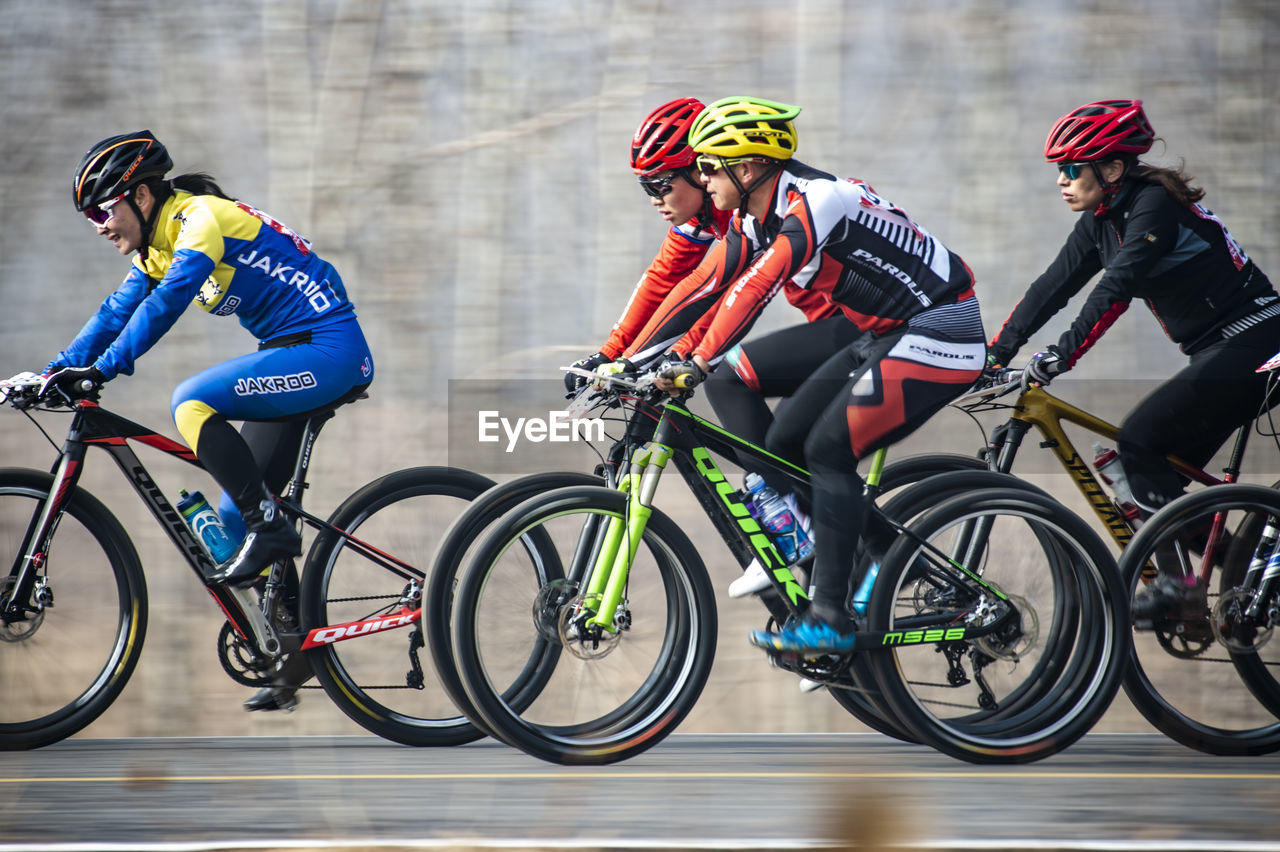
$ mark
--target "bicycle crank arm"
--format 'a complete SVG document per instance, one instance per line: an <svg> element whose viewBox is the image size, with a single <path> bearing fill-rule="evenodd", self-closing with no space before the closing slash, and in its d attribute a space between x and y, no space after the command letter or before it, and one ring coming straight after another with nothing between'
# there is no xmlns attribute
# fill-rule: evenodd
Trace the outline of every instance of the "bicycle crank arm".
<svg viewBox="0 0 1280 852"><path fill-rule="evenodd" d="M229 589L245 616L253 633L253 637L260 651L274 658L279 656L282 650L280 641L274 629L265 617L254 598L251 587Z"/></svg>

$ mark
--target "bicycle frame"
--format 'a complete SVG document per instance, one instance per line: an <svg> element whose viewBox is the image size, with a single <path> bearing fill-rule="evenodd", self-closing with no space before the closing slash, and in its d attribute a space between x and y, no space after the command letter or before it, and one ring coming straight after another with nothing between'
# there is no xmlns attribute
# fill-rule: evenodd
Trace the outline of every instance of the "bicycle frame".
<svg viewBox="0 0 1280 852"><path fill-rule="evenodd" d="M129 443L135 441L203 470L203 466L190 448L101 407L95 400L76 401L66 439L51 472L55 478L48 497L25 533L16 563L10 569L15 592L9 597L10 612L0 616L20 616L45 558L57 522L75 492L84 467L89 446L98 446L106 450L223 612L238 635L274 657L281 652L280 638L263 613L270 608L257 606L250 591L213 583L207 578L218 567L158 486ZM309 417L293 474L279 502L283 509L315 529L331 529L358 552L420 588L426 574L304 511L300 506L313 446L322 425L334 415L331 409ZM308 648L415 623L421 610L404 608L405 612L376 616L353 623L312 628L302 646ZM274 565L263 594L269 604L283 583L283 563Z"/></svg>
<svg viewBox="0 0 1280 852"><path fill-rule="evenodd" d="M629 470L617 487L628 496L626 516L611 518L603 530L582 598L596 606L585 622L588 627L612 633L632 563L651 514L658 481L671 460L734 555L743 565L753 558L759 559L780 595L762 598L777 622L801 614L808 605L807 594L769 536L751 514L712 458L711 449L729 456L745 456L800 483L807 483L810 475L804 469L770 453L690 412L679 399L671 398L661 403L662 417L651 442L633 456ZM920 618L919 629L856 633L858 648L948 642L973 638L998 630L1014 613L1011 607L1008 614L979 627L939 626L948 623L947 617L934 614ZM951 558L932 552L1003 602L1007 597ZM874 454L868 484L877 487L887 451L881 449ZM900 625L908 629L915 626L909 618ZM880 513L874 505L868 505L869 513ZM900 533L904 529L886 518Z"/></svg>
<svg viewBox="0 0 1280 852"><path fill-rule="evenodd" d="M1050 394L1044 388L1034 386L1024 389L1015 403L1009 421L994 430L987 449L995 455L989 462L994 470L1009 474L1023 439L1033 426L1043 438L1041 446L1051 450L1114 541L1122 549L1127 546L1134 532L1090 467L1079 454L1062 426L1064 422L1076 425L1091 433L1114 441L1119 433L1116 426ZM1249 431L1242 427L1238 434L1224 477L1220 479L1171 455L1167 460L1176 471L1194 481L1208 486L1237 481ZM1210 557L1222 534L1221 520L1217 519L1212 526L1205 556ZM1201 569L1202 579L1207 582L1212 563L1212 558L1205 558Z"/></svg>

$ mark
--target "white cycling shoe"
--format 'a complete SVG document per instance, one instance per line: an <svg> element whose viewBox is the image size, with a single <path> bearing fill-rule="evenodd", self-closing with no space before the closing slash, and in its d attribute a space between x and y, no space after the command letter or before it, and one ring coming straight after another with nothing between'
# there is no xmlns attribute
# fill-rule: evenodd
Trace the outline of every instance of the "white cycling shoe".
<svg viewBox="0 0 1280 852"><path fill-rule="evenodd" d="M741 598L764 591L770 587L770 580L764 568L758 559L753 559L749 566L745 569L742 575L731 583L728 588L728 593L731 598Z"/></svg>

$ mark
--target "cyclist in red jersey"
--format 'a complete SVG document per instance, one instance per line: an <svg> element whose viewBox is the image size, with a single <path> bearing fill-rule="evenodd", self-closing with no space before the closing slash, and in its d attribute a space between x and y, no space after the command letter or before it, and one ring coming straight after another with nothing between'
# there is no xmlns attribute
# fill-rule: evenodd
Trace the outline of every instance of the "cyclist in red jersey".
<svg viewBox="0 0 1280 852"><path fill-rule="evenodd" d="M658 322L709 291L718 303L710 321L696 325L670 348L679 360L660 371L665 378L701 381L712 364L744 337L769 300L787 283L824 295L863 333L853 342L828 357L778 409L765 441L769 451L807 467L811 474L815 554L811 590L812 604L802 622L785 626L780 632L754 631L752 643L789 653L820 654L853 650L854 641L850 594L854 560L866 512L856 463L869 452L902 439L979 377L985 357L984 334L970 270L958 255L861 181L841 180L794 160L796 107L755 98L737 97L714 102L699 118L689 136L703 180L717 208L736 211L727 234L692 275L678 284L655 315Z"/></svg>
<svg viewBox="0 0 1280 852"><path fill-rule="evenodd" d="M652 205L671 226L658 253L642 275L608 339L597 353L575 362L574 366L594 370L619 358L672 287L697 266L712 243L723 234L730 214L714 210L696 174L693 150L687 146L687 131L705 106L695 98L680 98L659 106L642 120L631 140L630 163L641 187L650 198ZM565 374L566 389L573 394L588 380L575 374Z"/></svg>
<svg viewBox="0 0 1280 852"><path fill-rule="evenodd" d="M990 362L1009 365L1019 348L1099 272L1103 272L1068 331L1027 363L1028 379L1044 385L1076 363L1137 297L1144 300L1170 338L1189 356L1189 364L1141 401L1122 421L1116 445L1137 506L1145 517L1180 494L1187 483L1165 461L1169 454L1203 467L1239 426L1257 414L1267 397L1265 377L1254 370L1274 353L1280 334L1280 298L1265 274L1255 265L1217 217L1199 203L1204 194L1180 169L1155 167L1139 161L1157 138L1139 100L1112 100L1085 104L1057 120L1046 139L1044 155L1059 170L1057 184L1069 208L1082 214L1054 262L1031 285L991 344ZM1135 617L1149 618L1156 609L1187 601L1203 610L1205 588L1161 574L1134 604Z"/></svg>

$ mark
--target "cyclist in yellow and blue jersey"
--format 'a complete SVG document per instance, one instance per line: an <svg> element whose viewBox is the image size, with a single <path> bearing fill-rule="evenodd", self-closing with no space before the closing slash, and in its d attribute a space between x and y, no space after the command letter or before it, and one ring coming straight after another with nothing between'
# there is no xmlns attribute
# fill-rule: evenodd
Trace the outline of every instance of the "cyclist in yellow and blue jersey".
<svg viewBox="0 0 1280 852"><path fill-rule="evenodd" d="M74 205L122 255L137 254L123 283L107 297L71 343L49 362L47 383L79 395L85 378L97 385L134 370L135 361L150 349L192 303L214 316L235 317L258 341L257 351L235 357L188 378L172 393L171 408L179 431L223 491L220 509L230 533L244 535L238 550L215 572L214 581L240 585L250 583L274 560L301 553L298 532L275 509L271 494L285 483L302 431L301 415L357 395L371 382L374 369L371 355L339 273L300 236L262 212L229 198L207 174L188 174L165 180L173 163L166 149L148 130L106 138L87 151L74 174ZM246 421L239 432L228 421Z"/></svg>

